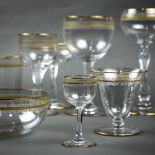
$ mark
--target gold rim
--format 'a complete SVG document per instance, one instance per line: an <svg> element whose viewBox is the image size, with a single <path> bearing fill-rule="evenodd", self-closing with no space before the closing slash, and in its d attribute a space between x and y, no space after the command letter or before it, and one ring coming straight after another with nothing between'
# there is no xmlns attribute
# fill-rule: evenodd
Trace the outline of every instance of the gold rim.
<svg viewBox="0 0 155 155"><path fill-rule="evenodd" d="M95 15L90 16L86 16L72 15L68 15L70 16L66 16L65 19L113 19L113 17L111 16Z"/></svg>
<svg viewBox="0 0 155 155"><path fill-rule="evenodd" d="M14 60L16 62L17 60L21 60L21 63L2 63L0 62L0 68L1 67L9 67L7 68L14 67L23 67L24 66L22 62L22 58L21 55L15 55L13 56L0 56L0 61L2 60L2 61L5 60Z"/></svg>
<svg viewBox="0 0 155 155"><path fill-rule="evenodd" d="M109 28L114 28L114 24L112 23L88 23L90 24L83 23L65 23L64 26L66 28L73 28L78 27L76 28L85 27L90 27L94 28L99 27L97 28L104 27L109 27L107 28L111 27Z"/></svg>
<svg viewBox="0 0 155 155"><path fill-rule="evenodd" d="M13 59L21 59L22 58L21 55L16 55L12 56L0 56L0 60L4 60Z"/></svg>
<svg viewBox="0 0 155 155"><path fill-rule="evenodd" d="M23 32L25 33L20 33L19 36L46 36L44 37L49 36L57 36L57 34L55 33L29 33Z"/></svg>
<svg viewBox="0 0 155 155"><path fill-rule="evenodd" d="M148 12L151 11L155 11L155 8L130 8L124 11L125 12L126 12L129 14L125 15L124 14L121 18L121 20L127 20L130 19L128 20L133 19L154 19L155 17L155 12ZM128 13L129 11L130 12L133 11L134 12L135 10L135 13L131 14Z"/></svg>
<svg viewBox="0 0 155 155"><path fill-rule="evenodd" d="M73 76L65 76L64 78L64 82L62 83L67 84L96 84L97 82L96 77L94 76L88 76L80 75L77 75Z"/></svg>
<svg viewBox="0 0 155 155"><path fill-rule="evenodd" d="M24 101L35 100L37 101L38 99L38 103L40 100L40 103L33 105L29 105L15 106L13 107L14 106L3 107L5 106L1 107L0 106L0 110L23 110L32 109L44 107L49 105L50 99L47 97L41 96L43 95L37 96L13 96L9 95L11 96L0 96L0 100L11 100ZM8 90L9 91L24 91L33 93L34 92L46 93L48 92L34 90L26 89L0 89L0 91Z"/></svg>
<svg viewBox="0 0 155 155"><path fill-rule="evenodd" d="M46 41L21 41L17 42L17 44L21 44L30 45L32 44L35 45L33 44L38 45L43 45L41 44L46 45L57 45L58 43L59 42Z"/></svg>
<svg viewBox="0 0 155 155"><path fill-rule="evenodd" d="M113 68L99 68L91 70L92 74L93 72L96 73L116 73L127 74L132 72L130 71L134 70L138 70L139 71L135 71L131 73L143 73L148 72L148 70L146 70L138 68L133 68L119 67L115 67ZM103 71L108 69L115 69L116 71L117 72L107 71ZM128 71L123 71L122 73L122 70L130 70ZM118 71L119 70L121 71Z"/></svg>

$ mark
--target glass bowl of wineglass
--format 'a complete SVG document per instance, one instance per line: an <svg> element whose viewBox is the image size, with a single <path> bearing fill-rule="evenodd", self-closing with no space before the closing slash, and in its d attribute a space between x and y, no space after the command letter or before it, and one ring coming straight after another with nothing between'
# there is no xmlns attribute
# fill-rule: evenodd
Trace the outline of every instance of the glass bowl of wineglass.
<svg viewBox="0 0 155 155"><path fill-rule="evenodd" d="M113 34L114 30L114 22L113 17L109 16L102 16L98 15L90 16L81 16L74 15L70 16L67 16L64 21L64 39L66 46L68 49L73 55L78 57L82 62L84 71L84 75L89 75L92 68L94 68L94 65L96 61L104 57L107 53L111 47ZM93 104L95 103L89 103L85 108L83 113L87 116L98 116L104 114ZM68 112L69 114L73 115L76 113L74 112Z"/></svg>
<svg viewBox="0 0 155 155"><path fill-rule="evenodd" d="M148 70L151 58L150 54L149 49L155 38L155 8L130 8L125 10L124 10L121 16L121 24L122 28L126 35L130 36L136 42L139 47L139 51L138 58L139 67L142 69ZM144 79L139 88L138 98L138 102L136 105L133 110L133 114L136 115L140 114L141 115L148 115L155 116L155 112L153 108L152 109L153 106L151 102L151 96L150 87L148 79L148 73L146 72Z"/></svg>
<svg viewBox="0 0 155 155"><path fill-rule="evenodd" d="M21 53L24 63L30 65L32 69L32 79L34 86L34 88L38 90L42 90L44 76L48 68L53 62L53 60L55 56L56 38L57 35L53 33L22 33L20 34L19 35L19 41L18 43L20 47L21 51Z"/></svg>

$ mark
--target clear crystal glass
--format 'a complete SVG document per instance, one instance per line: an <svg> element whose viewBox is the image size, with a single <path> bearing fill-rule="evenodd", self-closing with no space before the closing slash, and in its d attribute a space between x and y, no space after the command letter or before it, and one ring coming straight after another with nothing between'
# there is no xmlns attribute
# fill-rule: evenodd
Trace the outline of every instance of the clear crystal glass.
<svg viewBox="0 0 155 155"><path fill-rule="evenodd" d="M56 110L60 110L72 107L69 104L61 102L58 96L58 91L57 78L59 70L59 66L64 62L68 61L72 58L72 54L68 51L64 43L62 42L58 42L56 46L56 55L54 59L54 61L52 65L50 65L50 69L51 83L51 99L52 97L50 107L48 111L48 115L50 115L52 110L52 114L53 113L53 109Z"/></svg>
<svg viewBox="0 0 155 155"><path fill-rule="evenodd" d="M23 33L19 34L19 43L21 51L22 56L25 64L29 64L32 68L32 80L36 90L42 90L43 83L43 79L46 72L50 64L51 65L53 62L53 60L55 56L55 52L56 40L55 42L56 35L51 33Z"/></svg>
<svg viewBox="0 0 155 155"><path fill-rule="evenodd" d="M20 55L8 55L10 56L5 55L1 55L0 58L0 89L7 88L13 88L11 89L16 88L20 88L22 87L23 75L23 63L22 59Z"/></svg>
<svg viewBox="0 0 155 155"><path fill-rule="evenodd" d="M75 16L67 16L64 21L64 39L67 47L70 52L74 55L81 59L83 64L84 72L85 75L89 75L92 68L94 68L94 65L97 60L103 58L107 53L111 47L112 39L114 28L114 22L112 17L110 16L77 16L73 15ZM85 115L93 115L99 113L99 112L98 108L93 104L95 103L91 103L85 107L84 112Z"/></svg>
<svg viewBox="0 0 155 155"><path fill-rule="evenodd" d="M119 68L108 68L106 69L97 69L98 72L97 79L99 87L102 103L104 107L106 113L108 117L112 118L112 121L113 127L103 127L95 129L95 133L103 135L112 136L129 136L134 135L140 133L140 130L136 129L126 128L124 125L124 119L126 119L130 114L134 101L133 103L134 96L136 89L141 82L144 76L145 72L146 71L141 69Z"/></svg>
<svg viewBox="0 0 155 155"><path fill-rule="evenodd" d="M76 107L77 113L77 126L76 133L75 137L71 140L67 141L64 141L63 145L67 147L91 147L96 146L96 143L94 142L89 142L83 137L82 126L82 116L83 108L88 104L92 102L95 96L96 79L93 77L78 75L74 76L66 76L64 79L64 94L69 103Z"/></svg>
<svg viewBox="0 0 155 155"><path fill-rule="evenodd" d="M150 45L153 43L155 36L154 29L155 31L155 8L141 8L137 9L133 8L134 9L127 9L122 13L121 20L121 24L122 28L126 34L135 40L140 49L139 51L138 60L140 68L143 69L148 70L151 58L149 50ZM138 97L139 101L135 108L134 109L135 111L136 109L138 110L134 112L144 115L150 115L151 113L155 115L155 112L151 112L152 105L151 102L151 97L150 88L148 80L148 75L146 72L144 79L139 88L139 92Z"/></svg>

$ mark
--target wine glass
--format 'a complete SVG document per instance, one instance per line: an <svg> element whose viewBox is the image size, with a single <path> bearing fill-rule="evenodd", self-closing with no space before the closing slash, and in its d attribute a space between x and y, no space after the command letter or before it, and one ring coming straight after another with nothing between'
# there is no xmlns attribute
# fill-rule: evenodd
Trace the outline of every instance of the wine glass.
<svg viewBox="0 0 155 155"><path fill-rule="evenodd" d="M72 58L72 54L68 51L64 43L62 42L58 42L56 46L56 56L55 56L53 64L49 66L51 79L51 96L52 94L51 99L52 97L51 102L49 109L47 113L47 115L50 115L51 111L53 114L53 110L60 110L64 109L69 108L72 106L66 103L61 102L58 97L58 92L57 87L58 89L57 82L57 78L59 69L59 65L61 65L61 63L68 61Z"/></svg>
<svg viewBox="0 0 155 155"><path fill-rule="evenodd" d="M94 142L89 142L83 137L82 128L82 115L83 109L87 104L91 103L95 96L95 93L96 81L95 77L86 76L80 75L77 75L73 76L68 76L64 77L64 85L63 83L64 89L64 94L69 103L76 107L77 113L77 125L76 134L73 140L65 141L64 141L63 145L67 147L91 147L96 146L96 143Z"/></svg>
<svg viewBox="0 0 155 155"><path fill-rule="evenodd" d="M140 68L143 69L148 70L151 58L149 50L150 45L153 43L155 36L155 8L140 8L138 9L134 8L129 8L131 9L127 9L122 13L121 20L121 24L122 28L126 34L135 40L140 49L138 57L138 60ZM150 92L150 88L148 80L148 73L146 72L144 79L139 88L138 101L135 108L138 110L134 111L135 114L148 115L154 115L155 117L155 113L152 109L151 96Z"/></svg>
<svg viewBox="0 0 155 155"><path fill-rule="evenodd" d="M106 113L108 117L112 118L112 123L113 127L101 127L94 130L94 132L101 135L112 136L129 136L134 135L140 133L140 130L135 128L135 129L125 127L124 124L124 118L125 120L129 116L134 103L133 101L136 90L143 79L143 77L146 71L141 69L125 68L108 68L104 69L95 69L100 72L97 77L98 84L102 102L103 105Z"/></svg>
<svg viewBox="0 0 155 155"><path fill-rule="evenodd" d="M21 49L21 53L25 64L30 64L32 68L32 79L34 86L36 90L42 90L43 84L43 79L46 72L49 66L53 63L55 55L55 48L56 44L55 37L56 39L56 34L50 33L23 33L19 34L19 44Z"/></svg>
<svg viewBox="0 0 155 155"><path fill-rule="evenodd" d="M97 15L91 16L79 16L73 15L75 16L67 16L64 21L64 37L65 43L69 51L80 59L82 60L84 71L84 75L89 75L92 68L94 68L94 65L96 61L104 57L107 53L111 47L112 39L114 28L114 24L113 17L109 16L101 16ZM83 113L87 116L95 116L104 114L93 104L95 103L89 103L85 108ZM74 116L74 113L70 113L71 115L73 114Z"/></svg>

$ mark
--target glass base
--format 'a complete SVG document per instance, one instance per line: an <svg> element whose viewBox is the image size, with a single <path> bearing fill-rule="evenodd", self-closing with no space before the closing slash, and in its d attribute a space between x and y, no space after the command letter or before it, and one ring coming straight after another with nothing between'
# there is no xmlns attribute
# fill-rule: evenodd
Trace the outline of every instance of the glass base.
<svg viewBox="0 0 155 155"><path fill-rule="evenodd" d="M138 115L147 116L155 116L155 109L150 106L143 107L145 106L141 107L137 106L138 107L134 107L131 113L132 116L140 116Z"/></svg>
<svg viewBox="0 0 155 155"><path fill-rule="evenodd" d="M82 143L77 143L72 140L68 140L70 141L64 141L62 144L63 146L73 148L73 147L80 148L86 148L95 147L96 145L96 143L95 142L91 142L85 141Z"/></svg>
<svg viewBox="0 0 155 155"><path fill-rule="evenodd" d="M131 136L139 134L141 131L138 129L125 128L122 130L117 130L115 131L113 127L99 127L101 128L96 128L94 131L94 133L105 136L117 136L118 137Z"/></svg>
<svg viewBox="0 0 155 155"><path fill-rule="evenodd" d="M12 129L8 130L0 130L0 139L4 139L13 138L26 135L31 133L33 131L31 129L27 130L21 130L21 131L16 129L12 130Z"/></svg>
<svg viewBox="0 0 155 155"><path fill-rule="evenodd" d="M97 117L105 115L105 113L101 111L97 110L95 111L91 113L90 113L83 111L83 116L90 117ZM67 109L69 110L65 110L64 113L71 116L77 116L77 112L76 109Z"/></svg>
<svg viewBox="0 0 155 155"><path fill-rule="evenodd" d="M51 101L50 108L50 109L57 110L62 110L66 109L73 108L73 106L69 104L65 104L59 101L53 101L52 103Z"/></svg>
<svg viewBox="0 0 155 155"><path fill-rule="evenodd" d="M47 112L46 116L51 116L59 114L59 112L55 110L51 109L50 108Z"/></svg>

